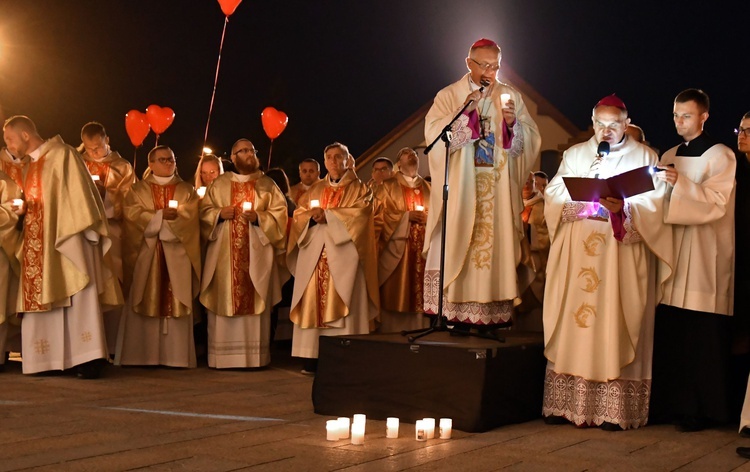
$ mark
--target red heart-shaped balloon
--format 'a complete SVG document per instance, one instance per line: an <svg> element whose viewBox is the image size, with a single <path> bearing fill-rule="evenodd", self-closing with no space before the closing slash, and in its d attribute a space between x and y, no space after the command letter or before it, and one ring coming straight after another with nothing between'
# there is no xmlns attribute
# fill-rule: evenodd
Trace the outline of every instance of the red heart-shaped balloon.
<svg viewBox="0 0 750 472"><path fill-rule="evenodd" d="M232 15L242 0L217 0L220 5L223 13L228 17Z"/></svg>
<svg viewBox="0 0 750 472"><path fill-rule="evenodd" d="M149 123L155 134L160 135L171 125L174 119L175 115L174 111L168 107L162 107L152 104L146 108L146 114Z"/></svg>
<svg viewBox="0 0 750 472"><path fill-rule="evenodd" d="M148 120L146 114L134 109L128 112L125 117L125 127L132 144L136 147L140 147L150 130L150 125Z"/></svg>
<svg viewBox="0 0 750 472"><path fill-rule="evenodd" d="M288 116L283 112L271 107L266 107L263 111L261 115L263 128L268 137L272 140L278 137L283 132L287 125L288 121Z"/></svg>

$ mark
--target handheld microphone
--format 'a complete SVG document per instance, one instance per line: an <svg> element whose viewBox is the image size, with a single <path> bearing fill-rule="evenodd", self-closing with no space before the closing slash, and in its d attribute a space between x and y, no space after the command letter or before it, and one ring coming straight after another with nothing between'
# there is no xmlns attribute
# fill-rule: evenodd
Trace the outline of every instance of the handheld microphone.
<svg viewBox="0 0 750 472"><path fill-rule="evenodd" d="M482 84L479 89L480 94L483 93L485 85L483 80L482 82ZM474 99L473 99L469 101L466 106L468 107L469 106L474 102Z"/></svg>
<svg viewBox="0 0 750 472"><path fill-rule="evenodd" d="M603 141L599 143L597 150L597 157L606 157L610 152L610 146L608 142L607 141Z"/></svg>

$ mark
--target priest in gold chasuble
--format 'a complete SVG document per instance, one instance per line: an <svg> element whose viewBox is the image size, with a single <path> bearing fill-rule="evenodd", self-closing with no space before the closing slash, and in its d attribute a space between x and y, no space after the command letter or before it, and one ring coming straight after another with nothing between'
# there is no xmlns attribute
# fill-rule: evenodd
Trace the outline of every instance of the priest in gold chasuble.
<svg viewBox="0 0 750 472"><path fill-rule="evenodd" d="M194 301L198 294L201 269L198 210L199 198L192 185L182 180L177 174L174 154L168 146L158 146L149 152L150 175L133 185L124 202L124 224L123 253L125 286L128 291L128 298L118 336L115 363L123 365L165 365L175 367L196 367L196 359L193 332Z"/></svg>
<svg viewBox="0 0 750 472"><path fill-rule="evenodd" d="M295 211L289 237L287 257L288 266L295 277L295 282L290 317L294 325L292 348L292 356L307 358L318 358L318 339L320 335L367 334L379 311L376 251L374 235L372 194L368 187L359 180L353 169L347 169L348 149L343 144L333 143L324 150L325 164L328 174L322 181L315 184L301 198Z"/></svg>
<svg viewBox="0 0 750 472"><path fill-rule="evenodd" d="M112 246L107 256L114 269L119 281L123 283L121 240L122 236L122 208L124 197L135 181L132 165L109 146L109 138L102 124L95 122L90 122L83 126L81 133L82 144L79 148L87 168L102 198L107 219ZM119 308L105 312L104 317L108 348L111 356L115 351L116 341L122 310Z"/></svg>
<svg viewBox="0 0 750 472"><path fill-rule="evenodd" d="M419 159L416 152L410 148L405 148L399 151L397 162L399 170L393 176L374 188L376 216L375 221L379 248L378 267L381 307L379 332L397 332L423 328L429 326L429 318L424 317L424 304L423 295L425 260L422 254L425 232L425 226L430 199L430 184L418 175Z"/></svg>
<svg viewBox="0 0 750 472"><path fill-rule="evenodd" d="M231 157L237 172L227 172L218 177L208 189L200 204L201 216L201 229L207 248L202 279L200 301L208 311L208 366L216 368L236 368L265 366L270 363L270 313L273 306L281 300L281 287L290 276L283 263L288 216L285 196L273 181L259 170L259 164L253 144L248 139L240 139L233 145Z"/></svg>
<svg viewBox="0 0 750 472"><path fill-rule="evenodd" d="M23 314L22 327L23 371L29 373L78 367L78 375L87 378L97 377L102 358L108 357L101 311L122 304L122 295L116 278L104 258L110 247L106 219L101 199L78 153L58 137L44 141L39 135L33 122L26 116L13 116L4 123L4 138L9 152L15 156L28 156L29 163L24 173L24 203L13 211L24 215L23 243L17 247L17 257L21 265L21 273L17 309Z"/></svg>

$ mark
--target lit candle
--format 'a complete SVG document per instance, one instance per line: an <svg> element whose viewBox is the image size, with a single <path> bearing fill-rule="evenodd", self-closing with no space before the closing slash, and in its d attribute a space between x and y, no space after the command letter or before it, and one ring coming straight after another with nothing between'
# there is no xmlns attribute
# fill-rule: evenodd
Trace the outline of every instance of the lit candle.
<svg viewBox="0 0 750 472"><path fill-rule="evenodd" d="M415 208L416 211L424 211L424 206L420 205L416 205Z"/></svg>
<svg viewBox="0 0 750 472"><path fill-rule="evenodd" d="M351 441L350 441L352 445L363 445L364 443L365 427L365 423L358 423L356 422L352 424L351 431Z"/></svg>
<svg viewBox="0 0 750 472"><path fill-rule="evenodd" d="M95 182L100 180L100 176L96 174L92 174L91 177L94 182L95 180Z"/></svg>
<svg viewBox="0 0 750 472"><path fill-rule="evenodd" d="M366 422L366 415L364 414L355 414L354 416L353 414L353 419L352 424L365 424Z"/></svg>
<svg viewBox="0 0 750 472"><path fill-rule="evenodd" d="M433 418L425 418L424 417L423 422L425 433L427 439L433 439L435 436L435 419Z"/></svg>
<svg viewBox="0 0 750 472"><path fill-rule="evenodd" d="M12 204L13 207L21 207L23 204L23 199L13 199Z"/></svg>
<svg viewBox="0 0 750 472"><path fill-rule="evenodd" d="M501 107L503 108L507 108L507 104L510 99L510 94L504 93L500 95L501 103Z"/></svg>
<svg viewBox="0 0 750 472"><path fill-rule="evenodd" d="M178 201L176 200L169 200L168 203L168 207L176 209L178 206Z"/></svg>
<svg viewBox="0 0 750 472"><path fill-rule="evenodd" d="M418 441L426 441L427 438L424 426L424 421L422 420L417 420L415 426L415 439Z"/></svg>
<svg viewBox="0 0 750 472"><path fill-rule="evenodd" d="M341 439L345 439L349 438L350 422L350 418L346 417L340 417L337 419L339 426L339 435Z"/></svg>
<svg viewBox="0 0 750 472"><path fill-rule="evenodd" d="M197 193L201 199L202 198L204 197L206 192L206 187L204 186L202 186L197 189Z"/></svg>
<svg viewBox="0 0 750 472"><path fill-rule="evenodd" d="M243 201L242 208L243 212L251 211L252 209L252 202L246 201L244 203Z"/></svg>
<svg viewBox="0 0 750 472"><path fill-rule="evenodd" d="M451 439L452 431L452 418L441 418L439 421L439 433L441 439Z"/></svg>
<svg viewBox="0 0 750 472"><path fill-rule="evenodd" d="M328 420L326 423L326 439L329 441L336 441L340 439L339 426L339 422L336 420Z"/></svg>
<svg viewBox="0 0 750 472"><path fill-rule="evenodd" d="M392 417L388 417L386 423L386 438L398 438L399 426L399 418Z"/></svg>
<svg viewBox="0 0 750 472"><path fill-rule="evenodd" d="M316 208L320 207L320 203L319 200L314 199L310 201L310 208Z"/></svg>

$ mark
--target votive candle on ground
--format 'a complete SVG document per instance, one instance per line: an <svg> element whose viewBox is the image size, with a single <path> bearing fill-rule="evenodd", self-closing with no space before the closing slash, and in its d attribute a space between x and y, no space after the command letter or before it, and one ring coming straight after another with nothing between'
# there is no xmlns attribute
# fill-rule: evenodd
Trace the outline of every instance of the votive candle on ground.
<svg viewBox="0 0 750 472"><path fill-rule="evenodd" d="M364 414L355 414L354 416L353 414L353 419L352 424L358 424L360 423L364 425L366 422L366 415Z"/></svg>
<svg viewBox="0 0 750 472"><path fill-rule="evenodd" d="M433 418L424 418L423 421L426 437L428 439L434 439L435 435L435 419Z"/></svg>
<svg viewBox="0 0 750 472"><path fill-rule="evenodd" d="M507 108L508 101L510 100L510 94L505 93L500 95L501 103L501 108Z"/></svg>
<svg viewBox="0 0 750 472"><path fill-rule="evenodd" d="M329 441L336 441L340 439L340 430L339 432L340 426L338 420L327 420L326 423L326 439Z"/></svg>
<svg viewBox="0 0 750 472"><path fill-rule="evenodd" d="M416 205L415 208L416 211L424 211L424 206L420 205Z"/></svg>
<svg viewBox="0 0 750 472"><path fill-rule="evenodd" d="M316 208L320 207L320 203L319 200L314 199L310 201L310 208Z"/></svg>
<svg viewBox="0 0 750 472"><path fill-rule="evenodd" d="M200 198L202 198L204 197L206 192L206 187L204 186L200 186L196 191Z"/></svg>
<svg viewBox="0 0 750 472"><path fill-rule="evenodd" d="M415 439L418 441L425 441L427 440L427 436L425 431L424 422L423 420L417 420L415 426Z"/></svg>
<svg viewBox="0 0 750 472"><path fill-rule="evenodd" d="M168 203L168 207L170 208L174 208L174 209L178 208L178 201L176 200L169 200Z"/></svg>
<svg viewBox="0 0 750 472"><path fill-rule="evenodd" d="M352 424L351 431L351 441L350 441L352 445L363 445L364 443L365 427L365 423L358 423L356 422Z"/></svg>
<svg viewBox="0 0 750 472"><path fill-rule="evenodd" d="M441 439L451 439L452 431L452 418L441 418L439 421L439 434Z"/></svg>
<svg viewBox="0 0 750 472"><path fill-rule="evenodd" d="M100 176L96 174L92 174L91 177L93 181L98 181L100 180Z"/></svg>
<svg viewBox="0 0 750 472"><path fill-rule="evenodd" d="M399 428L399 418L393 417L388 417L386 423L386 438L398 438Z"/></svg>
<svg viewBox="0 0 750 472"><path fill-rule="evenodd" d="M252 202L246 201L244 203L243 201L242 208L243 212L250 211L252 210Z"/></svg>
<svg viewBox="0 0 750 472"><path fill-rule="evenodd" d="M339 426L340 439L349 439L350 423L350 418L346 417L340 417L337 419Z"/></svg>
<svg viewBox="0 0 750 472"><path fill-rule="evenodd" d="M12 206L17 207L21 207L23 204L23 199L13 199L12 204Z"/></svg>

